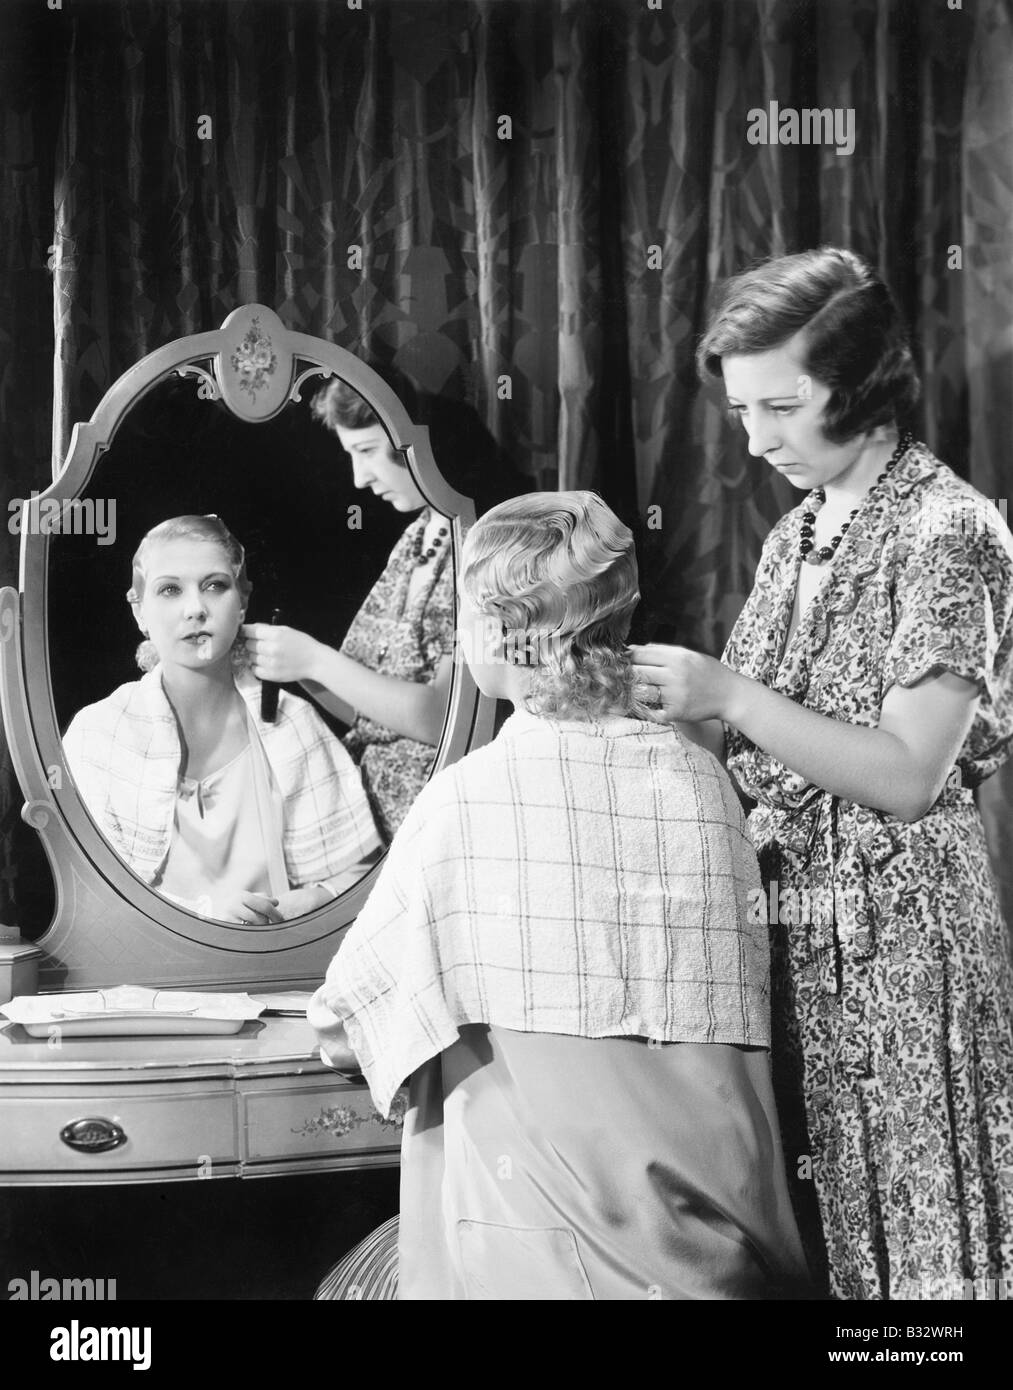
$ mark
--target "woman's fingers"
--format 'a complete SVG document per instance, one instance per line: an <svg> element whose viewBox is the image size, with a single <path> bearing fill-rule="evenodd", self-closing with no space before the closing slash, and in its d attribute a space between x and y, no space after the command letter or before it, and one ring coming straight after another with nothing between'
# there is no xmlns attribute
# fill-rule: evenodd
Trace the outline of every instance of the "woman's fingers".
<svg viewBox="0 0 1013 1390"><path fill-rule="evenodd" d="M282 627L256 623L258 624L241 624L241 631L246 642L262 649L270 649L274 647L281 646L290 629Z"/></svg>
<svg viewBox="0 0 1013 1390"><path fill-rule="evenodd" d="M251 924L260 925L276 924L282 922L283 918L277 907L277 900L266 895L249 892L243 892L242 897L244 909L244 915L249 919Z"/></svg>
<svg viewBox="0 0 1013 1390"><path fill-rule="evenodd" d="M726 669L715 659L685 648L655 644L630 646L632 670L643 686L657 689L659 717L663 721L695 721L721 717L723 699L728 677Z"/></svg>
<svg viewBox="0 0 1013 1390"><path fill-rule="evenodd" d="M670 673L664 668L652 665L638 664L631 664L631 670L637 681L646 686L657 689L664 684Z"/></svg>
<svg viewBox="0 0 1013 1390"><path fill-rule="evenodd" d="M342 1021L326 1003L322 997L322 991L318 990L311 998L307 1007L307 1021L319 1034L335 1033L342 1025Z"/></svg>
<svg viewBox="0 0 1013 1390"><path fill-rule="evenodd" d="M316 645L313 639L303 632L282 625L248 624L242 628L255 676L260 679L284 683L303 679L307 674L313 649Z"/></svg>
<svg viewBox="0 0 1013 1390"><path fill-rule="evenodd" d="M654 666L639 664L633 664L631 669L638 680L645 684L659 686L667 673L664 669Z"/></svg>
<svg viewBox="0 0 1013 1390"><path fill-rule="evenodd" d="M242 631L254 675L259 679L269 679L273 677L275 663L278 659L277 644L273 639L278 630L264 624L243 624Z"/></svg>
<svg viewBox="0 0 1013 1390"><path fill-rule="evenodd" d="M660 644L639 644L630 646L628 650L632 660L637 666L666 669L670 667L674 658L685 649L675 646Z"/></svg>

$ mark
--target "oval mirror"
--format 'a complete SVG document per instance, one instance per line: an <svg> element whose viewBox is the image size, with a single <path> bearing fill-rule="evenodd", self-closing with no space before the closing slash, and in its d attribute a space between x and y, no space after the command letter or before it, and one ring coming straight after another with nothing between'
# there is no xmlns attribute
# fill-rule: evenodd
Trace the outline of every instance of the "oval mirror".
<svg viewBox="0 0 1013 1390"><path fill-rule="evenodd" d="M23 510L21 591L0 594L5 712L29 822L40 831L57 883L57 915L39 944L46 953L39 986L85 988L97 983L305 985L317 981L335 948L334 935L352 920L369 887L377 859L425 777L491 736L493 705L477 692L462 662L444 661L446 717L435 724L426 746L376 726L314 684L284 686L279 714L261 708L261 688L239 662L237 681L267 760L216 781L217 768L178 783L203 835L217 797L235 799L236 817L271 822L271 798L283 852L270 879L280 904L279 873L293 890L310 861L327 891L280 922L247 924L230 898L179 893L180 863L153 834L149 782L157 755L180 771L180 725L166 696L172 654L141 677L133 660L155 589L128 605L132 557L143 535L168 517L215 515L243 546L252 593L241 601L245 624L279 622L396 679L424 681L433 676L410 652L427 638L412 616L454 599L456 559L474 504L450 486L434 461L427 429L414 422L391 386L352 355L323 340L289 332L265 305L236 310L218 331L180 340L148 356L112 386L88 424L75 428L65 465L51 488ZM408 488L400 501L322 425L310 403L336 381L345 382L372 410ZM311 744L314 770L293 793L283 770ZM203 656L215 639L196 615L181 646ZM291 850L311 822L319 831L321 859ZM171 574L162 574L158 601L175 597ZM185 841L185 823L176 815L171 838L174 849ZM452 645L453 606L443 617Z"/></svg>

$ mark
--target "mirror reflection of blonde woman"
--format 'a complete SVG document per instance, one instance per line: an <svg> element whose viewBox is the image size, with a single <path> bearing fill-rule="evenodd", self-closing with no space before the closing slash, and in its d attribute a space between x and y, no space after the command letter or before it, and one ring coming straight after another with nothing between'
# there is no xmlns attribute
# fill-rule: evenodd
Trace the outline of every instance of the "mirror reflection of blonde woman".
<svg viewBox="0 0 1013 1390"><path fill-rule="evenodd" d="M76 714L63 738L68 767L93 819L128 865L161 894L206 917L253 926L271 925L323 906L359 878L378 853L380 841L353 761L308 702L283 692L274 723L260 720L260 684L235 664L243 644L236 642L250 592L243 549L217 516L181 516L161 523L145 536L133 560L133 584L127 596L145 639L138 658L146 674Z"/></svg>

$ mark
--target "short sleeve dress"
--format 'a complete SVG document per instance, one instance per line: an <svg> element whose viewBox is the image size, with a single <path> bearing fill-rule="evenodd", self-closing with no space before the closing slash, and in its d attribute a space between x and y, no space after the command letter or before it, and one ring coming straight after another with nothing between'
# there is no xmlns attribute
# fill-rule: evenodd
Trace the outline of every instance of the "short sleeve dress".
<svg viewBox="0 0 1013 1390"><path fill-rule="evenodd" d="M441 546L427 564L427 580L409 601L409 583L418 563L416 548L430 518L428 507L409 525L391 553L387 565L351 623L341 647L342 653L372 670L407 681L431 684L440 660L453 652L456 614L449 543ZM376 824L388 844L427 779L435 756L436 748L402 736L382 724L359 715L343 742L359 766Z"/></svg>
<svg viewBox="0 0 1013 1390"><path fill-rule="evenodd" d="M728 727L728 769L756 805L748 821L767 887L772 953L773 1058L788 1172L812 1268L828 1267L830 1291L840 1299L962 1298L966 1280L1013 1276L1013 970L973 789L1008 756L1013 738L1013 539L996 509L920 444L914 444L855 519L790 642L787 638L798 577L800 528L812 496L778 522L765 543L755 583L723 653L725 664L827 717L875 728L889 688L947 670L976 683L981 696L973 724L937 803L914 824L845 800L806 781Z"/></svg>

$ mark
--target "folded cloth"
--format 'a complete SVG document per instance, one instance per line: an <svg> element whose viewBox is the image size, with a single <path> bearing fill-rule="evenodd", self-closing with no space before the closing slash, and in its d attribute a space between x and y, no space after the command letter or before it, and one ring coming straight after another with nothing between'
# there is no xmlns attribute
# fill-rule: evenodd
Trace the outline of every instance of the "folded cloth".
<svg viewBox="0 0 1013 1390"><path fill-rule="evenodd" d="M719 761L671 727L617 716L597 721L555 721L517 711L504 725L497 739L431 779L415 802L396 835L373 891L340 947L315 1001L343 1026L382 1115L407 1075L452 1044L464 1024L485 1023L519 1031L586 1037L633 1036L669 1042L716 1042L758 1046L769 1044L769 968L767 927L748 906L760 889L759 870L735 792Z"/></svg>
<svg viewBox="0 0 1013 1390"><path fill-rule="evenodd" d="M157 667L138 680L118 687L110 696L77 712L62 740L67 766L92 817L128 866L147 883L155 881L167 858L172 836L182 757L179 729ZM284 863L291 886L304 886L334 876L364 858L380 844L358 770L341 743L307 701L282 690L274 724L260 719L260 683L247 677L237 686L249 710L251 739L258 736L281 795Z"/></svg>

